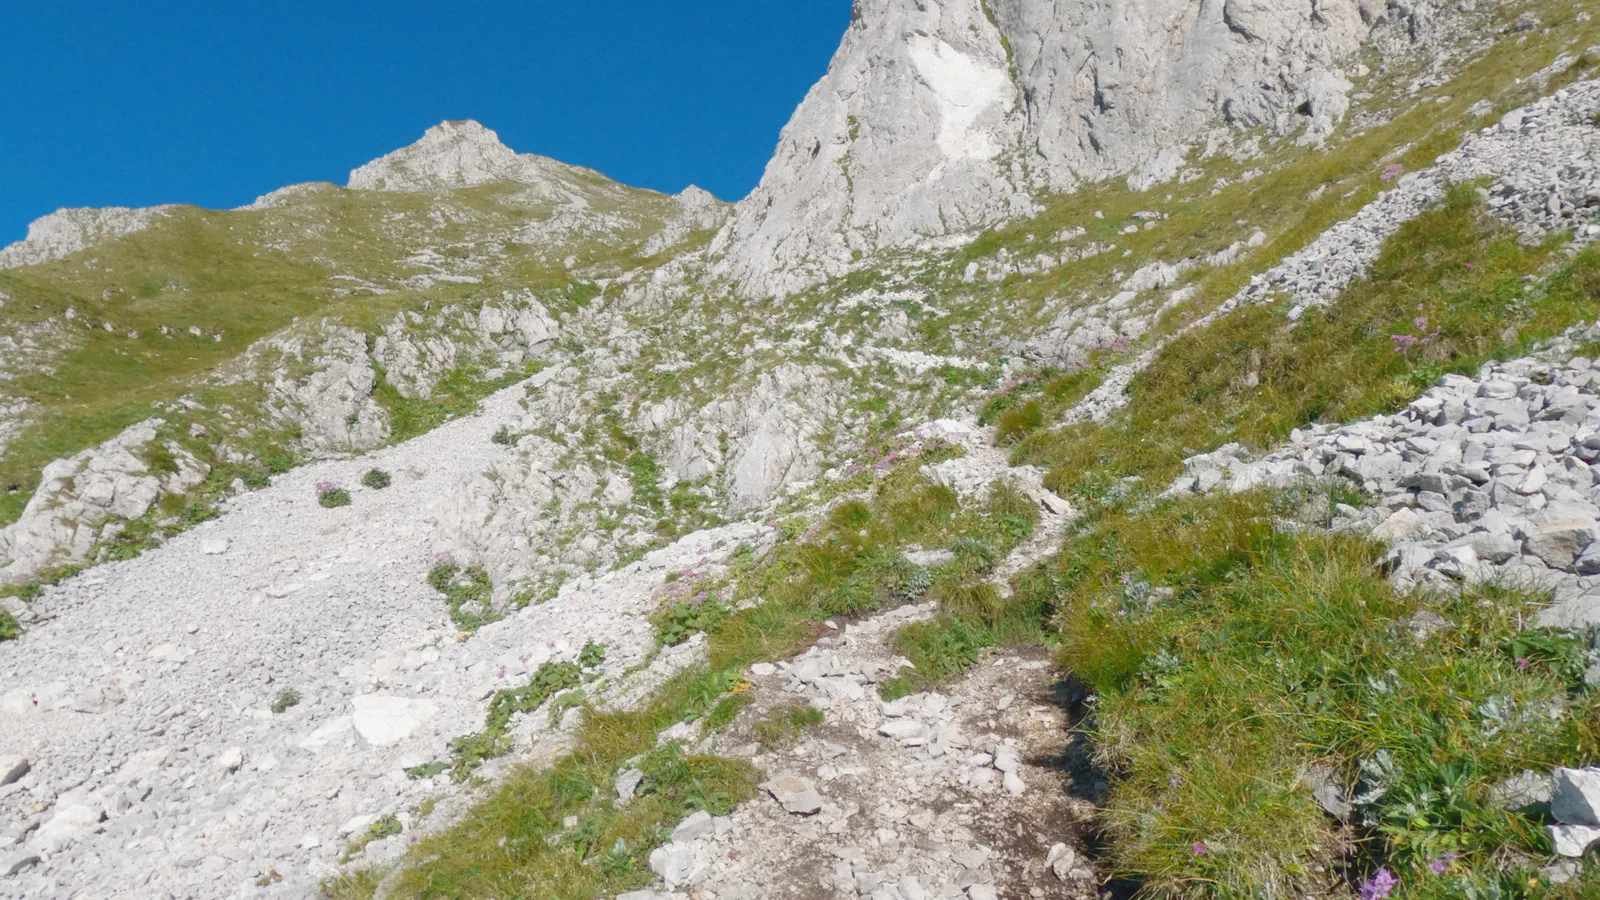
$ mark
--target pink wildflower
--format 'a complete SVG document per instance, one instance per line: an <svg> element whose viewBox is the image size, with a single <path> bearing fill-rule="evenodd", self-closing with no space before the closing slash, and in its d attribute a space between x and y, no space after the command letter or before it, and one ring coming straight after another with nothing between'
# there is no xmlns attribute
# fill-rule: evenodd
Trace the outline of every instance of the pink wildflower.
<svg viewBox="0 0 1600 900"><path fill-rule="evenodd" d="M1391 870L1386 867L1380 869L1359 888L1358 895L1361 900L1387 900L1398 883L1398 879Z"/></svg>
<svg viewBox="0 0 1600 900"><path fill-rule="evenodd" d="M1405 171L1403 165L1396 163L1388 166L1384 169L1381 175L1381 180L1385 182L1392 181L1397 178Z"/></svg>
<svg viewBox="0 0 1600 900"><path fill-rule="evenodd" d="M1203 842L1195 842L1192 847L1192 852L1195 857L1199 857L1205 855L1207 852L1207 848Z"/></svg>

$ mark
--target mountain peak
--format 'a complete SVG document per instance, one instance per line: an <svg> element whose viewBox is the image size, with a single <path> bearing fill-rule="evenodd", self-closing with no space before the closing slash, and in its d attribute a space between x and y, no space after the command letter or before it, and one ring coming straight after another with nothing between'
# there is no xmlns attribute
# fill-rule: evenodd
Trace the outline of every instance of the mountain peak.
<svg viewBox="0 0 1600 900"><path fill-rule="evenodd" d="M539 186L549 184L550 168L559 163L529 154L520 155L502 142L496 132L471 119L445 121L428 129L418 141L355 169L351 174L348 185L351 189L405 191L431 191L470 187L496 181L510 181Z"/></svg>

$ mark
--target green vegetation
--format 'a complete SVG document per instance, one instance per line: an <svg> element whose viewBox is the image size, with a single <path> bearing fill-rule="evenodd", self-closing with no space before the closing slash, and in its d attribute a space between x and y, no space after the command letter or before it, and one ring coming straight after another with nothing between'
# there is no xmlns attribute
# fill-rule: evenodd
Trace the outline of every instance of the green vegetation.
<svg viewBox="0 0 1600 900"><path fill-rule="evenodd" d="M351 505L352 500L348 491L342 488L329 486L325 489L318 487L318 503L325 508L337 508Z"/></svg>
<svg viewBox="0 0 1600 900"><path fill-rule="evenodd" d="M773 710L751 726L763 752L769 752L794 746L805 729L823 724L825 714L811 705L794 703Z"/></svg>
<svg viewBox="0 0 1600 900"><path fill-rule="evenodd" d="M702 592L691 598L681 600L660 610L651 616L651 622L656 627L658 642L663 646L676 646L686 641L695 634L714 631L730 614L729 609L715 597Z"/></svg>
<svg viewBox="0 0 1600 900"><path fill-rule="evenodd" d="M294 690L288 690L280 693L271 704L271 711L275 714L281 714L302 702L302 696Z"/></svg>
<svg viewBox="0 0 1600 900"><path fill-rule="evenodd" d="M363 475L360 483L369 489L380 490L388 488L393 483L389 472L374 468Z"/></svg>
<svg viewBox="0 0 1600 900"><path fill-rule="evenodd" d="M530 885L537 885L541 896L588 897L620 893L649 884L648 855L675 823L691 811L704 810L721 816L752 794L757 774L745 764L715 758L686 755L676 743L655 749L638 735L614 733L603 750L575 753L542 772L525 771L513 776L456 828L424 840L413 853L423 864L402 874L390 896L422 898L517 896ZM645 777L632 801L615 807L610 787L617 766L627 757L613 758L615 752L643 754L636 764ZM578 816L576 828L561 827L567 816Z"/></svg>
<svg viewBox="0 0 1600 900"><path fill-rule="evenodd" d="M1533 343L1591 317L1600 297L1600 252L1590 249L1563 263L1540 284L1525 280L1550 266L1555 246L1525 247L1514 232L1484 214L1470 187L1455 188L1444 205L1404 225L1386 244L1369 277L1353 283L1336 302L1291 322L1280 304L1248 307L1171 342L1130 386L1131 404L1104 428L1090 423L1033 435L1019 446L1017 459L1049 465L1052 488L1085 490L1095 478L1136 475L1160 481L1176 475L1184 457L1234 441L1262 449L1308 423L1345 421L1400 409L1448 372L1473 372L1483 361L1525 354Z"/></svg>
<svg viewBox="0 0 1600 900"><path fill-rule="evenodd" d="M373 841L380 840L402 833L404 827L394 815L384 815L370 825L365 832L351 839L341 854L340 861L345 862L365 850L366 846Z"/></svg>
<svg viewBox="0 0 1600 900"><path fill-rule="evenodd" d="M21 628L14 616L8 610L0 609L0 642L15 640L21 636Z"/></svg>
<svg viewBox="0 0 1600 900"><path fill-rule="evenodd" d="M585 671L599 666L604 660L604 646L590 643L584 647L576 662L548 662L542 663L526 684L518 688L497 691L490 700L483 731L455 738L450 745L452 757L451 773L454 780L463 781L485 760L503 755L511 748L505 736L514 715L530 713L556 694L577 686L583 681Z"/></svg>
<svg viewBox="0 0 1600 900"><path fill-rule="evenodd" d="M1101 762L1117 775L1105 812L1114 867L1165 896L1226 897L1332 890L1347 865L1357 882L1386 866L1401 879L1400 898L1560 896L1507 861L1540 862L1549 852L1539 822L1491 803L1490 787L1514 773L1591 760L1600 749L1600 695L1582 690L1581 662L1588 636L1549 632L1519 635L1520 625L1544 598L1491 587L1454 595L1397 594L1375 567L1383 549L1354 538L1283 529L1274 522L1323 507L1302 493L1173 501L1142 511L1108 511L1070 540L1060 554L1019 581L1020 593L1058 610L1061 664L1096 692L1091 735ZM1322 812L1301 775L1311 766L1329 766L1340 784L1352 788L1357 817L1348 829ZM1424 609L1445 617L1451 626L1419 640L1401 622Z"/></svg>
<svg viewBox="0 0 1600 900"><path fill-rule="evenodd" d="M431 569L427 577L428 584L445 597L451 620L464 632L470 633L502 617L493 607L493 586L486 572L475 566L464 570L453 562L442 562Z"/></svg>

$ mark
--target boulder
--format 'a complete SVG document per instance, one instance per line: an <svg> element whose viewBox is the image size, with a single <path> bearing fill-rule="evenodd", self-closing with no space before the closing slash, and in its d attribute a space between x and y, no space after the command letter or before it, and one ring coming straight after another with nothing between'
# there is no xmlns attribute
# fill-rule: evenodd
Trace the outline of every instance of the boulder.
<svg viewBox="0 0 1600 900"><path fill-rule="evenodd" d="M371 694L356 697L353 701L354 712L352 718L355 729L364 741L375 747L391 746L405 739L438 711L433 702L386 695Z"/></svg>

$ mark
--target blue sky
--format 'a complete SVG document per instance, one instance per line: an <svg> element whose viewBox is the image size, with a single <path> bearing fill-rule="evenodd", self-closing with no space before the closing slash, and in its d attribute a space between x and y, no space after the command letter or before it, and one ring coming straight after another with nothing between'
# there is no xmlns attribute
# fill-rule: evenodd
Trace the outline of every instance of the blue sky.
<svg viewBox="0 0 1600 900"><path fill-rule="evenodd" d="M216 3L191 0L45 2L0 3L0 33L8 36L0 59L0 245L22 237L30 220L64 206L140 206L179 201L217 208L238 206L278 186L312 180L343 182L351 168L415 140L429 126L445 119L475 118L497 131L510 147L594 168L627 184L672 192L694 182L731 201L753 188L790 113L823 72L849 21L850 0L724 0L611 0L442 3L405 0L358 4L339 0Z"/></svg>

